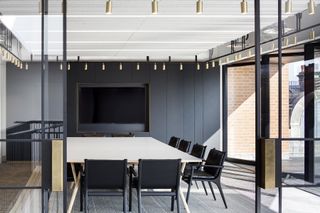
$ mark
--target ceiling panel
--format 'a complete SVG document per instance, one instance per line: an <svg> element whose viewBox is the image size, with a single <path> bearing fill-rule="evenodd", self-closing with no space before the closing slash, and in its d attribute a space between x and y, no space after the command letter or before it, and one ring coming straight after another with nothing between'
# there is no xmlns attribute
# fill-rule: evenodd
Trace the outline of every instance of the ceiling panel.
<svg viewBox="0 0 320 213"><path fill-rule="evenodd" d="M109 15L105 14L105 0L67 0L68 17L67 22L68 32L67 36L68 42L68 56L73 57L77 55L98 60L109 60L111 56L129 60L139 58L144 59L148 55L162 59L174 55L183 59L193 59L194 55L198 55L200 59L205 60L208 56L208 50L221 44L237 38L254 30L253 0L249 0L249 13L245 15L240 14L240 0L217 1L209 0L204 0L204 13L200 15L195 15L195 6L196 0L159 0L159 15L151 15L151 0L113 0L113 14ZM41 37L40 29L39 0L0 0L0 12L4 15L0 16L2 21L17 37L32 54L39 54ZM49 0L48 36L49 50L49 55L62 54L62 35L61 0ZM267 26L277 21L277 1L261 0L261 22L262 26ZM294 0L293 5L294 12L303 11L307 6L307 0Z"/></svg>

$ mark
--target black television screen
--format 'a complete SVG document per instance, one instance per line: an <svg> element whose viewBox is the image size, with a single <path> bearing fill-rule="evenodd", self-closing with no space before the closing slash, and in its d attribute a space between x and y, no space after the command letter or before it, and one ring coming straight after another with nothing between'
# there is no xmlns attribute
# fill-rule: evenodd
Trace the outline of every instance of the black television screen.
<svg viewBox="0 0 320 213"><path fill-rule="evenodd" d="M147 85L135 86L87 86L79 86L78 103L78 120L80 125L96 124L97 127L103 128L103 124L112 124L114 125L125 124L129 126L133 124L143 124L143 126L147 126L148 106L148 92ZM134 132L134 129L130 130Z"/></svg>

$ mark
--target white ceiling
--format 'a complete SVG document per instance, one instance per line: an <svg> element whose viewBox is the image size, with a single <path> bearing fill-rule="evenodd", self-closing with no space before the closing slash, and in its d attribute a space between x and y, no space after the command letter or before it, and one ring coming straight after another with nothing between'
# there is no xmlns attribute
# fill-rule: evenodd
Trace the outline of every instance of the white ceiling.
<svg viewBox="0 0 320 213"><path fill-rule="evenodd" d="M196 0L159 0L159 15L151 15L151 0L113 0L113 15L105 15L105 0L68 0L68 18L67 22L68 52L69 59L75 59L80 55L82 59L103 60L143 60L148 56L153 60L167 60L170 55L173 60L193 60L196 54L200 60L205 60L208 56L209 49L253 31L254 27L253 6L253 0L249 0L249 14L244 15L240 14L240 0L204 0L204 13L200 15L195 15L195 6ZM32 54L40 54L41 45L41 20L39 14L39 0L0 0L1 21L9 28ZM61 0L49 0L48 37L48 53L53 56L62 54L62 33ZM277 1L261 0L262 9L262 26L264 27L277 21ZM293 0L294 13L307 8L307 0Z"/></svg>

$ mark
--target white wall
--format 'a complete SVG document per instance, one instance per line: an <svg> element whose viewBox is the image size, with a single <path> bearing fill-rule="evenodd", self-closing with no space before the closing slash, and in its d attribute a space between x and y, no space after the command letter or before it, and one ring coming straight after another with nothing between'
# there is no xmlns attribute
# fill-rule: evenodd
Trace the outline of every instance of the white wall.
<svg viewBox="0 0 320 213"><path fill-rule="evenodd" d="M6 64L0 57L0 137L1 139L5 139L6 131ZM5 143L0 143L0 163L2 162L2 158L5 156L6 150Z"/></svg>

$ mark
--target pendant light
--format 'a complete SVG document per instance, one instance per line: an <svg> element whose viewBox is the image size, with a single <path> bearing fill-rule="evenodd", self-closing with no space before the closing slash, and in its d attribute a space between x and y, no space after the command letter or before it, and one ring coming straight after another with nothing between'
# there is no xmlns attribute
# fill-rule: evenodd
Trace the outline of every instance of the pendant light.
<svg viewBox="0 0 320 213"><path fill-rule="evenodd" d="M284 41L284 46L288 46L289 44L289 38L285 38Z"/></svg>
<svg viewBox="0 0 320 213"><path fill-rule="evenodd" d="M248 12L248 4L247 0L242 0L240 4L241 12L243 14L247 14Z"/></svg>
<svg viewBox="0 0 320 213"><path fill-rule="evenodd" d="M119 66L119 70L122 71L123 70L123 66L121 62L120 62Z"/></svg>
<svg viewBox="0 0 320 213"><path fill-rule="evenodd" d="M309 0L308 5L308 9L309 15L314 15L315 13L315 9L316 5L315 7L315 1L313 0Z"/></svg>
<svg viewBox="0 0 320 213"><path fill-rule="evenodd" d="M137 63L136 68L137 71L141 70L140 69L140 65L141 64Z"/></svg>
<svg viewBox="0 0 320 213"><path fill-rule="evenodd" d="M164 62L162 67L163 71L167 70L166 69L166 64Z"/></svg>
<svg viewBox="0 0 320 213"><path fill-rule="evenodd" d="M154 70L157 70L157 65L158 64L154 63Z"/></svg>
<svg viewBox="0 0 320 213"><path fill-rule="evenodd" d="M60 69L62 72L63 68L63 65L61 61L60 65Z"/></svg>
<svg viewBox="0 0 320 213"><path fill-rule="evenodd" d="M25 70L28 70L29 68L27 61L25 65Z"/></svg>
<svg viewBox="0 0 320 213"><path fill-rule="evenodd" d="M38 7L38 11L41 16L42 13L42 0L39 0Z"/></svg>
<svg viewBox="0 0 320 213"><path fill-rule="evenodd" d="M309 36L309 39L312 40L316 39L315 38L315 32L313 28L311 32L310 30Z"/></svg>
<svg viewBox="0 0 320 213"><path fill-rule="evenodd" d="M102 63L102 70L105 71L106 69L105 63Z"/></svg>
<svg viewBox="0 0 320 213"><path fill-rule="evenodd" d="M293 44L296 45L297 43L297 36L294 36L293 40Z"/></svg>
<svg viewBox="0 0 320 213"><path fill-rule="evenodd" d="M106 5L106 14L112 14L112 1L111 0L107 0Z"/></svg>
<svg viewBox="0 0 320 213"><path fill-rule="evenodd" d="M180 63L180 71L184 70L183 69L183 65L184 64Z"/></svg>
<svg viewBox="0 0 320 213"><path fill-rule="evenodd" d="M88 65L89 64L85 63L84 70L87 71L88 69Z"/></svg>
<svg viewBox="0 0 320 213"><path fill-rule="evenodd" d="M196 5L196 13L198 14L202 14L203 12L203 0L197 0Z"/></svg>
<svg viewBox="0 0 320 213"><path fill-rule="evenodd" d="M213 69L215 66L215 61L214 62L213 60L211 65Z"/></svg>
<svg viewBox="0 0 320 213"><path fill-rule="evenodd" d="M209 68L209 63L207 61L206 66L206 70L210 69Z"/></svg>
<svg viewBox="0 0 320 213"><path fill-rule="evenodd" d="M68 67L67 68L69 72L71 70L71 66L69 62L68 64Z"/></svg>
<svg viewBox="0 0 320 213"><path fill-rule="evenodd" d="M152 0L152 14L156 15L157 13L158 15L158 0Z"/></svg>
<svg viewBox="0 0 320 213"><path fill-rule="evenodd" d="M198 72L200 69L200 65L201 64L197 63L197 68Z"/></svg>
<svg viewBox="0 0 320 213"><path fill-rule="evenodd" d="M285 13L288 14L292 13L292 0L287 0L285 3Z"/></svg>

